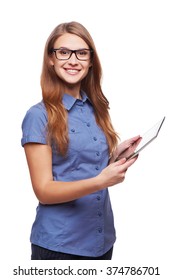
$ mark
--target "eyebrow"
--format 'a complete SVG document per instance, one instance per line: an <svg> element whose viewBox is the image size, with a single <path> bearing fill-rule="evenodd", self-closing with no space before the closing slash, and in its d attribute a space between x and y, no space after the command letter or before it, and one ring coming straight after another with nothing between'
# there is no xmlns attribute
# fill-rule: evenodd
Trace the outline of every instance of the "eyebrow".
<svg viewBox="0 0 173 280"><path fill-rule="evenodd" d="M83 50L88 49L89 51L89 48L84 47L76 49L71 49L67 47L61 46L63 47L56 48L55 46L55 49L61 49L74 50Z"/></svg>

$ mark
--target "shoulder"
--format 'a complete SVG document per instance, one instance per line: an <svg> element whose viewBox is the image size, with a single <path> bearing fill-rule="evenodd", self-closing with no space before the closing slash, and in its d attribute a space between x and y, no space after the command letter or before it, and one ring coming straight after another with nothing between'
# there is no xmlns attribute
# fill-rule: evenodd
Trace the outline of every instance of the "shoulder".
<svg viewBox="0 0 173 280"><path fill-rule="evenodd" d="M45 106L43 102L39 102L28 109L26 113L22 122L22 145L29 142L34 142L46 144L46 131L48 119L47 116L47 112Z"/></svg>
<svg viewBox="0 0 173 280"><path fill-rule="evenodd" d="M47 117L47 112L43 101L40 102L32 106L27 110L26 114L28 114L38 116L43 116L43 115Z"/></svg>
<svg viewBox="0 0 173 280"><path fill-rule="evenodd" d="M41 121L42 119L42 122L47 122L47 112L43 101L40 102L30 107L27 111L24 117L23 122L27 121L31 120L30 121L34 120L35 122L40 120Z"/></svg>
<svg viewBox="0 0 173 280"><path fill-rule="evenodd" d="M38 103L29 108L26 113L23 119L22 124L22 129L30 127L31 128L36 128L38 129L39 127L42 128L46 126L48 121L47 112L44 104L42 100L41 102Z"/></svg>

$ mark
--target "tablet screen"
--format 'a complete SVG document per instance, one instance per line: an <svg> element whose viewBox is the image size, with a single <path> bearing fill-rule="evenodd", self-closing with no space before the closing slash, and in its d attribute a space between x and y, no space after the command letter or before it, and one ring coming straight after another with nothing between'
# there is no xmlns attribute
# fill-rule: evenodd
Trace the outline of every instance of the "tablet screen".
<svg viewBox="0 0 173 280"><path fill-rule="evenodd" d="M142 135L142 139L135 151L127 158L127 160L132 158L139 154L140 151L142 150L155 139L158 135L163 123L165 119L165 117L164 117L151 128Z"/></svg>

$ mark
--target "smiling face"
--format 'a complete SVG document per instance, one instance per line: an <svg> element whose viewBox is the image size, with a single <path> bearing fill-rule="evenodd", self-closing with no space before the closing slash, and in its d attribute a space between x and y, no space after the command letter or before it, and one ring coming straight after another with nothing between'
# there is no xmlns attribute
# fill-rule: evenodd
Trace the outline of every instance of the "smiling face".
<svg viewBox="0 0 173 280"><path fill-rule="evenodd" d="M50 60L51 65L54 66L54 69L57 75L64 83L64 90L68 93L78 98L79 96L81 82L86 76L90 67L92 66L91 61L91 59L85 60L86 61L80 60L78 60L74 52L68 60L61 60L57 59L55 54L54 52ZM68 33L65 33L56 40L54 44L54 49L65 48L65 49L74 50L85 49L89 49L89 47L83 39L76 35Z"/></svg>

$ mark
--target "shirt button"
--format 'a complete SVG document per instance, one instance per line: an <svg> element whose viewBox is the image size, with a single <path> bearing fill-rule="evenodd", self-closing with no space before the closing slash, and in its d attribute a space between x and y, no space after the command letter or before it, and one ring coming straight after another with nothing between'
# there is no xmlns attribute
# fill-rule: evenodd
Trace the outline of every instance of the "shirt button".
<svg viewBox="0 0 173 280"><path fill-rule="evenodd" d="M98 232L101 233L102 233L102 228L98 228Z"/></svg>
<svg viewBox="0 0 173 280"><path fill-rule="evenodd" d="M75 129L73 128L72 127L71 132L75 132Z"/></svg>
<svg viewBox="0 0 173 280"><path fill-rule="evenodd" d="M96 155L99 156L100 156L100 152L96 152Z"/></svg>
<svg viewBox="0 0 173 280"><path fill-rule="evenodd" d="M102 215L102 213L100 212L98 212L98 216L101 217Z"/></svg>
<svg viewBox="0 0 173 280"><path fill-rule="evenodd" d="M101 200L101 197L99 196L97 196L97 200Z"/></svg>
<svg viewBox="0 0 173 280"><path fill-rule="evenodd" d="M99 166L96 166L95 169L98 170L99 170Z"/></svg>
<svg viewBox="0 0 173 280"><path fill-rule="evenodd" d="M87 126L90 127L90 123L87 123Z"/></svg>
<svg viewBox="0 0 173 280"><path fill-rule="evenodd" d="M96 141L97 141L97 137L93 137L93 140Z"/></svg>

